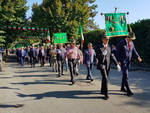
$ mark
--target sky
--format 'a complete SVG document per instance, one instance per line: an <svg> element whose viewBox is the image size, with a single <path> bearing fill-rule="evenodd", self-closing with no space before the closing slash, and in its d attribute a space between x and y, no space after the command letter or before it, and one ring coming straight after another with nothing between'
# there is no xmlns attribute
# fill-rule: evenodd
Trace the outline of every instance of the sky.
<svg viewBox="0 0 150 113"><path fill-rule="evenodd" d="M104 16L99 15L102 13L113 13L116 6L118 8L117 12L119 13L122 12L124 13L129 12L129 16L128 14L127 19L128 23L133 23L139 20L143 19L147 19L149 18L150 20L150 0L96 0L96 4L98 5L97 12L98 10L98 13L95 18L95 22L100 28L104 29L105 27L105 25ZM31 7L30 8L27 13L27 17L31 17L32 13L32 7L33 3L38 2L36 3L41 4L42 2L42 0L27 0L27 6Z"/></svg>

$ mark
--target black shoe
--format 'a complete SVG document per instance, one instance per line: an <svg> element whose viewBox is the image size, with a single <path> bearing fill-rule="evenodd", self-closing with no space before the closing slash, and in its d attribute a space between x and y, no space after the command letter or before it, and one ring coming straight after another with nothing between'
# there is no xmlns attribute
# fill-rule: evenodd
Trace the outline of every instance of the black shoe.
<svg viewBox="0 0 150 113"><path fill-rule="evenodd" d="M123 88L122 87L120 91L123 92L127 92L127 90Z"/></svg>
<svg viewBox="0 0 150 113"><path fill-rule="evenodd" d="M131 96L135 94L131 92L129 92L128 91L127 96L131 97Z"/></svg>
<svg viewBox="0 0 150 113"><path fill-rule="evenodd" d="M64 77L64 74L60 74L63 75Z"/></svg>
<svg viewBox="0 0 150 113"><path fill-rule="evenodd" d="M76 73L76 76L80 75L78 74L80 73Z"/></svg>
<svg viewBox="0 0 150 113"><path fill-rule="evenodd" d="M95 80L93 79L91 79L91 82Z"/></svg>
<svg viewBox="0 0 150 113"><path fill-rule="evenodd" d="M58 77L60 77L62 76L58 74Z"/></svg>
<svg viewBox="0 0 150 113"><path fill-rule="evenodd" d="M109 98L109 96L107 95L105 95L104 100L108 100Z"/></svg>
<svg viewBox="0 0 150 113"><path fill-rule="evenodd" d="M86 80L90 80L90 78L88 77L86 77Z"/></svg>
<svg viewBox="0 0 150 113"><path fill-rule="evenodd" d="M72 81L72 85L76 84L75 83L75 81Z"/></svg>

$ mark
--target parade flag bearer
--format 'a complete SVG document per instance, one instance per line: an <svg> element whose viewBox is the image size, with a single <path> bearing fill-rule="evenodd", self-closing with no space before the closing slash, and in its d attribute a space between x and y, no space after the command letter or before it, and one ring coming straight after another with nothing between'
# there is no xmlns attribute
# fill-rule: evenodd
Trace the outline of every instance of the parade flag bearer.
<svg viewBox="0 0 150 113"><path fill-rule="evenodd" d="M133 94L133 93L130 88L129 86L128 79L128 75L129 67L131 63L132 55L134 54L136 58L137 58L139 62L142 62L142 60L138 53L137 52L134 46L134 44L132 40L133 40L137 39L135 38L135 34L133 32L129 32L129 35L124 39L120 41L118 45L117 52L118 60L121 66L122 74L123 74L122 78L121 91L126 92L127 92L127 96L132 96Z"/></svg>

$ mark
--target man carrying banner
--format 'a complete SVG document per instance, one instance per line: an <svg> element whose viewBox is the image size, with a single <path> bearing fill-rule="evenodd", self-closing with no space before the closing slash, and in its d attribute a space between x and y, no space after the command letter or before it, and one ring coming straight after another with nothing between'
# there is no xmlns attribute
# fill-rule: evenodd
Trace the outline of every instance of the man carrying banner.
<svg viewBox="0 0 150 113"><path fill-rule="evenodd" d="M132 55L134 54L140 63L141 61L142 63L142 60L140 56L138 54L134 46L134 44L132 40L133 40L137 39L135 38L135 34L133 32L129 32L129 34L126 38L126 39L121 40L118 45L117 52L118 60L121 66L122 74L123 74L121 87L121 91L126 92L127 92L127 96L132 96L133 94L129 86L128 79L128 75L129 67L131 63Z"/></svg>

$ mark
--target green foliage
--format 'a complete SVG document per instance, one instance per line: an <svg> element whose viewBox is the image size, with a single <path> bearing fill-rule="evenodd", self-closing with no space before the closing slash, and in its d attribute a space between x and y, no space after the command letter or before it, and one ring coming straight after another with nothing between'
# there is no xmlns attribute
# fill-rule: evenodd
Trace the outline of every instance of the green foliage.
<svg viewBox="0 0 150 113"><path fill-rule="evenodd" d="M1 0L0 3L0 29L6 32L5 45L7 48L10 42L11 43L15 40L16 36L17 33L18 35L18 31L12 31L7 28L7 25L11 25L11 24L15 25L19 25L24 23L25 21L25 14L28 9L28 7L26 5L27 1L25 0Z"/></svg>
<svg viewBox="0 0 150 113"><path fill-rule="evenodd" d="M97 46L97 44L99 44L101 40L101 39L104 35L104 30L102 29L98 29L96 30L90 31L86 33L84 33L84 40L85 38L84 44L84 48L87 48L88 43L90 42L94 45L92 46Z"/></svg>
<svg viewBox="0 0 150 113"><path fill-rule="evenodd" d="M143 59L145 63L150 63L150 19L145 19L147 20L141 20L135 23L131 24L131 26L136 35L135 45L140 55Z"/></svg>
<svg viewBox="0 0 150 113"><path fill-rule="evenodd" d="M0 47L4 46L5 40L5 32L4 31L0 31Z"/></svg>
<svg viewBox="0 0 150 113"><path fill-rule="evenodd" d="M33 11L32 22L33 25L44 26L49 26L49 27L51 34L58 32L65 32L67 33L69 37L77 37L79 23L80 21L85 30L89 27L88 26L92 27L93 26L96 28L95 24L93 19L97 13L95 10L97 7L98 6L94 4L95 0L43 0L43 4L39 5L36 3L33 5L32 10Z"/></svg>

